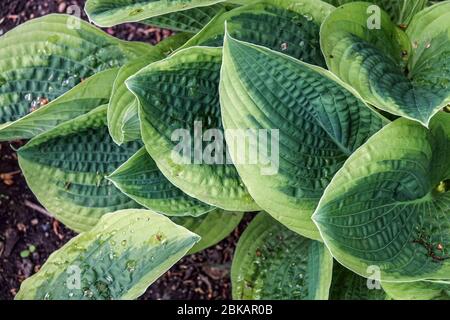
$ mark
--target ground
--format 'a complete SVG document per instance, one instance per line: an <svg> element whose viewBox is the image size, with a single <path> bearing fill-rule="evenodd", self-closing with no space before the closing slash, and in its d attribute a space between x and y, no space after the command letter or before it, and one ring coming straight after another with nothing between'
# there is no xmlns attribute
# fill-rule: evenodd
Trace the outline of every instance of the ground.
<svg viewBox="0 0 450 320"><path fill-rule="evenodd" d="M75 235L62 224L46 215L45 211L28 188L18 165L15 150L25 142L0 143L0 300L13 299L23 280L37 272L51 253L61 247ZM150 287L141 299L229 299L231 295L229 270L236 242L249 220L248 217L233 234L216 246L201 253L186 257ZM38 0L0 0L0 35L28 20L50 13L64 13L70 5L78 5L81 9L86 1ZM153 44L170 35L169 31L136 24L126 24L113 28L104 29L110 34L125 40L139 40Z"/></svg>

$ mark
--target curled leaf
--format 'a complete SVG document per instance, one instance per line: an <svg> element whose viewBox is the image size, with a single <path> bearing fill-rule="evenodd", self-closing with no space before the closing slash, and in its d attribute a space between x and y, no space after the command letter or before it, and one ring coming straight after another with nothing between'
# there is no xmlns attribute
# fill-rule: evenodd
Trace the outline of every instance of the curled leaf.
<svg viewBox="0 0 450 320"><path fill-rule="evenodd" d="M352 154L343 167L335 176L327 188L313 217L326 244L335 258L346 267L363 276L368 277L367 271L372 265L380 269L380 280L387 282L430 280L448 280L450 276L450 225L449 220L450 194L449 190L450 168L448 164L450 160L450 114L440 113L430 122L430 131L414 121L403 119L397 120L369 139L367 143Z"/></svg>

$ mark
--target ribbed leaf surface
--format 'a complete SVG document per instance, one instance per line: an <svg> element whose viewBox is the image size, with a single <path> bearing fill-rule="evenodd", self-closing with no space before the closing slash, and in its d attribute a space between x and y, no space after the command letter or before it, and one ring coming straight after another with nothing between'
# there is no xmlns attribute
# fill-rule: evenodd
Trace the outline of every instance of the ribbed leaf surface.
<svg viewBox="0 0 450 320"><path fill-rule="evenodd" d="M110 134L114 141L120 145L125 142L136 140L140 138L140 125L138 115L138 103L135 96L129 91L125 84L125 82L128 78L147 65L160 59L151 57L138 59L127 64L120 68L117 77L114 82L112 93L108 108L108 126Z"/></svg>
<svg viewBox="0 0 450 320"><path fill-rule="evenodd" d="M404 119L400 119L384 128L351 156L343 167L335 176L325 192L313 218L316 222L326 244L336 259L348 268L361 275L367 276L366 271L369 266L376 266L380 269L382 281L406 281L430 279L441 280L450 279L450 194L449 190L450 168L450 114L440 113L432 121L428 130L416 122Z"/></svg>
<svg viewBox="0 0 450 320"><path fill-rule="evenodd" d="M309 63L325 66L325 62L320 49L319 32L320 26L325 17L335 8L319 0L307 0L300 3L284 0L267 0L237 8L221 15L190 40L185 47L197 45L214 46L222 46L225 22L230 35L237 39L265 46L274 50L285 53Z"/></svg>
<svg viewBox="0 0 450 320"><path fill-rule="evenodd" d="M128 87L139 98L142 136L147 150L163 174L176 186L187 194L205 203L231 211L253 211L258 209L242 182L233 164L227 164L226 145L219 140L220 146L213 152L223 159L213 159L212 164L208 164L203 156L211 142L202 141L204 133L209 129L216 129L222 132L222 121L220 111L218 90L221 61L221 50L217 48L194 47L180 51L165 60L153 64L142 70L127 81ZM177 151L176 147L181 143L187 143L190 150L199 140L201 155L193 152L189 155ZM177 134L178 130L187 130L189 137L184 137ZM175 133L175 140L171 139Z"/></svg>
<svg viewBox="0 0 450 320"><path fill-rule="evenodd" d="M93 229L74 238L59 250L53 253L38 273L23 282L16 299L27 300L102 300L135 299L144 293L148 286L152 283L187 253L187 252L200 238L195 234L182 227L175 224L165 217L149 211L141 210L126 210L105 215Z"/></svg>
<svg viewBox="0 0 450 320"><path fill-rule="evenodd" d="M407 26L411 21L415 14L425 8L429 1L427 0L373 0L369 1L365 1L377 5L381 8L388 13L392 21L397 24L403 26ZM324 0L336 6L340 6L347 3L359 1L360 0ZM374 12L369 10L368 14L372 14Z"/></svg>
<svg viewBox="0 0 450 320"><path fill-rule="evenodd" d="M117 146L110 137L106 125L106 106L102 106L85 115L64 123L47 132L37 136L19 150L19 164L30 188L47 210L73 230L78 231L85 231L95 226L103 214L117 210L140 207L139 205L123 194L109 181L105 177L113 172L130 157L140 149L141 143L133 142Z"/></svg>
<svg viewBox="0 0 450 320"><path fill-rule="evenodd" d="M173 185L167 179L158 168L156 164L144 148L139 151L107 178L113 181L118 188L127 195L143 206L157 212L172 216L199 216L211 211L215 208L205 204L196 199L189 196Z"/></svg>
<svg viewBox="0 0 450 320"><path fill-rule="evenodd" d="M169 37L159 43L146 56L134 60L128 63L121 68L115 81L108 109L108 126L110 134L115 142L120 145L125 142L140 139L140 124L138 114L138 102L135 96L130 92L126 86L125 81L138 71L151 63L162 59L169 55L175 50L186 42L192 36L185 33L179 33Z"/></svg>
<svg viewBox="0 0 450 320"><path fill-rule="evenodd" d="M119 41L89 24L71 16L61 15L49 15L23 24L9 32L0 38L0 124L17 120L48 102L53 100L72 88L83 80L103 70L120 66L129 60L146 54L151 47L143 43Z"/></svg>
<svg viewBox="0 0 450 320"><path fill-rule="evenodd" d="M332 258L323 244L302 237L281 225L267 214L262 211L249 225L239 240L233 261L232 270L232 286L234 299L269 300L287 299L292 300L327 300L330 288L333 264Z"/></svg>
<svg viewBox="0 0 450 320"><path fill-rule="evenodd" d="M265 48L238 41L227 35L224 48L224 57L220 90L223 122L226 130L234 129L247 130L279 130L279 160L268 153L260 153L261 160L256 164L252 164L249 152L244 155L244 161L238 159L243 155L230 151L231 155L240 175L251 195L260 206L283 224L302 235L316 239L320 237L311 219L312 214L325 188L350 154L383 126L385 120L365 104L353 91L327 71ZM245 150L260 150L262 144L269 144L248 138ZM263 172L268 167L265 163L276 165L278 160L278 167L274 175ZM276 141L267 150L276 150L277 145Z"/></svg>
<svg viewBox="0 0 450 320"><path fill-rule="evenodd" d="M101 105L107 104L111 93L112 85L118 73L118 68L113 68L101 72L89 78L76 86L58 98L35 111L13 122L5 124L0 130L0 140L5 141L9 141L23 139L30 139L39 134L47 131L53 128L62 122L73 119L92 110Z"/></svg>
<svg viewBox="0 0 450 320"><path fill-rule="evenodd" d="M171 13L141 21L141 23L177 31L196 33L199 31L216 16L226 11L226 5L220 4L202 7L198 7L182 11Z"/></svg>
<svg viewBox="0 0 450 320"><path fill-rule="evenodd" d="M450 67L447 63L450 57L450 1L446 1L423 10L416 15L405 33L393 23L385 12L381 12L380 28L368 28L367 11L370 4L361 2L344 5L327 17L321 30L321 44L329 69L354 88L370 103L382 110L418 121L427 126L432 116L450 102Z"/></svg>

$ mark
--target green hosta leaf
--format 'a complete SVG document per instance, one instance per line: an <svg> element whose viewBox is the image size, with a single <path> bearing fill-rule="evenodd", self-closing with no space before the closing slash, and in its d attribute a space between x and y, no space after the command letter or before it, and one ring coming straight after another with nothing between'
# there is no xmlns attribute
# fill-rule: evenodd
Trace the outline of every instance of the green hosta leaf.
<svg viewBox="0 0 450 320"><path fill-rule="evenodd" d="M142 23L172 30L194 33L198 32L216 16L226 11L226 6L220 3L215 5L210 6L198 7L182 11L170 13L165 15L156 17L142 21L140 22Z"/></svg>
<svg viewBox="0 0 450 320"><path fill-rule="evenodd" d="M253 299L258 300L262 299L273 300L278 299L327 300L332 276L333 260L324 245L318 242L304 238L284 227L265 213L260 213L251 223L245 231L240 239L236 249L231 272L233 296L234 299Z"/></svg>
<svg viewBox="0 0 450 320"><path fill-rule="evenodd" d="M450 102L450 66L448 62L450 59L450 1L446 1L435 5L422 11L415 16L406 32L412 44L412 51L408 63L409 77L418 85L428 88L432 88L437 95L444 97L445 102L441 103L442 106ZM437 106L434 110L440 109Z"/></svg>
<svg viewBox="0 0 450 320"><path fill-rule="evenodd" d="M183 32L179 32L165 39L156 45L155 47L159 49L164 56L167 57L171 55L172 53L183 45L190 39L192 38L192 34L191 33Z"/></svg>
<svg viewBox="0 0 450 320"><path fill-rule="evenodd" d="M259 152L259 160L257 164L252 164L249 153L242 155L230 150L232 158L241 177L255 201L268 213L291 229L305 236L320 240L318 232L310 218L326 186L350 154L368 138L382 127L386 120L373 111L348 87L327 71L321 68L309 65L274 51L239 41L227 36L225 42L220 94L224 126L226 130L250 130L252 137L245 140L245 150L256 150L269 144L256 137L262 133L272 133L272 139L267 152ZM268 169L273 169L272 173L264 172ZM278 132L279 140L273 138ZM227 137L228 146L232 145ZM264 163L271 163L271 168Z"/></svg>
<svg viewBox="0 0 450 320"><path fill-rule="evenodd" d="M217 48L195 47L177 52L169 58L146 67L127 81L128 87L139 98L142 136L147 150L165 176L171 182L185 193L206 203L230 211L253 211L258 209L242 182L234 166L227 163L226 148L223 137L210 136L210 142L205 142L206 137L202 135L210 129L216 129L223 136L218 91L221 61L221 50ZM178 148L180 144L187 144L190 151L194 143L203 154L191 153L191 155L183 154ZM211 154L211 159L202 156Z"/></svg>
<svg viewBox="0 0 450 320"><path fill-rule="evenodd" d="M159 60L169 55L175 50L186 42L192 36L185 33L179 33L164 40L154 47L151 55L137 59L123 66L120 70L117 78L114 83L113 93L109 104L108 113L108 126L110 134L115 142L120 145L125 142L140 139L140 124L138 114L138 102L135 96L127 88L125 82L128 78L144 67L151 63Z"/></svg>
<svg viewBox="0 0 450 320"><path fill-rule="evenodd" d="M0 124L17 120L26 115L45 101L51 101L60 96L83 80L103 70L122 65L129 60L146 54L151 47L143 43L121 41L109 36L102 31L72 16L60 15L49 15L23 24L9 32L0 38Z"/></svg>
<svg viewBox="0 0 450 320"><path fill-rule="evenodd" d="M171 220L177 224L183 226L189 230L199 235L202 239L188 252L192 254L196 253L215 245L231 234L239 224L243 217L243 213L225 211L220 209L218 209L199 217L171 217Z"/></svg>
<svg viewBox="0 0 450 320"><path fill-rule="evenodd" d="M406 33L393 24L386 12L381 12L380 29L369 29L367 11L370 4L361 2L344 5L329 15L321 28L321 44L329 69L354 88L370 103L381 109L396 115L403 116L420 122L427 126L432 116L450 102L450 67L447 63L450 56L450 0L426 9L415 16Z"/></svg>
<svg viewBox="0 0 450 320"><path fill-rule="evenodd" d="M383 283L383 288L389 295L391 297L396 300L450 300L450 282L439 282L417 281L418 282L398 283Z"/></svg>
<svg viewBox="0 0 450 320"><path fill-rule="evenodd" d="M335 7L317 0L308 0L297 3L287 0L267 0L237 8L219 16L188 42L185 47L197 45L214 46L222 46L225 22L227 26L227 31L235 38L264 46L287 54L309 63L325 66L325 62L320 47L319 33L320 25L325 18Z"/></svg>
<svg viewBox="0 0 450 320"><path fill-rule="evenodd" d="M377 288L373 282L375 280L369 280L358 275L339 265L339 263L334 263L332 284L330 290L330 300L386 300L388 297L379 284Z"/></svg>
<svg viewBox="0 0 450 320"><path fill-rule="evenodd" d="M170 55L176 50L186 43L191 37L192 39L192 34L184 32L179 32L169 37L158 43L155 47L166 57Z"/></svg>
<svg viewBox="0 0 450 320"><path fill-rule="evenodd" d="M426 7L428 0L370 0L371 3L377 5L381 8L388 13L392 21L399 25L405 26L409 24L414 15ZM361 0L324 0L336 6L340 6L347 3L359 1ZM372 11L367 12L368 15L372 14Z"/></svg>
<svg viewBox="0 0 450 320"><path fill-rule="evenodd" d="M109 181L105 177L114 171L140 148L141 144L137 142L127 143L119 147L112 140L108 133L106 125L106 112L107 106L102 106L85 115L59 125L53 129L34 138L26 145L19 150L19 164L30 188L47 210L73 230L78 231L86 231L93 227L103 214L121 209L135 208L139 205L123 194Z"/></svg>
<svg viewBox="0 0 450 320"><path fill-rule="evenodd" d="M108 177L120 190L138 203L149 209L168 215L175 216L200 216L214 209L214 208L197 200L187 195L170 183L160 171L155 163L144 148L139 151L124 164Z"/></svg>
<svg viewBox="0 0 450 320"><path fill-rule="evenodd" d="M64 247L52 254L37 274L23 282L16 299L29 300L124 300L135 299L144 293L148 286L152 283L187 253L187 252L200 238L195 234L182 227L175 224L165 217L149 211L141 210L123 210L103 216L97 225L93 229L78 236L67 243Z"/></svg>
<svg viewBox="0 0 450 320"><path fill-rule="evenodd" d="M158 58L141 58L124 65L120 70L115 80L108 109L108 126L110 134L114 141L119 145L125 142L136 140L140 138L140 125L138 115L138 104L136 98L128 89L124 82L138 71L152 62L159 60Z"/></svg>
<svg viewBox="0 0 450 320"><path fill-rule="evenodd" d="M119 145L125 142L133 141L141 139L140 126L140 122L138 114L138 101L135 99L131 104L127 106L126 111L122 116L124 118L120 119L123 121L122 127L123 137L124 142L120 143Z"/></svg>
<svg viewBox="0 0 450 320"><path fill-rule="evenodd" d="M98 25L104 27L110 27L119 24L129 22L136 22L155 17L164 15L175 12L188 10L193 8L207 6L222 2L225 0L141 0L137 1L133 0L88 0L86 3L85 10L91 20L95 22Z"/></svg>
<svg viewBox="0 0 450 320"><path fill-rule="evenodd" d="M108 103L113 83L119 69L113 68L99 73L89 78L76 86L60 97L31 113L18 120L6 124L0 130L0 140L5 141L9 141L23 139L29 139L39 134L49 130L61 123L86 113L99 106Z"/></svg>
<svg viewBox="0 0 450 320"><path fill-rule="evenodd" d="M450 194L449 190L450 168L450 114L440 113L431 122L430 131L415 122L404 119L398 120L384 128L351 156L343 167L335 176L325 192L313 218L316 222L327 245L336 259L348 268L361 275L367 276L367 269L371 266L379 266L382 281L408 281L429 279L441 280L450 279L450 225L449 221Z"/></svg>

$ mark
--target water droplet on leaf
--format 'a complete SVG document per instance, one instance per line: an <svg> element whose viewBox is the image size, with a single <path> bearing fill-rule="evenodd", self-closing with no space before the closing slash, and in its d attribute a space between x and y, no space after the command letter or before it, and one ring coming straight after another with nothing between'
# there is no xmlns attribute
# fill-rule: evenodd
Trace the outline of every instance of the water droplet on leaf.
<svg viewBox="0 0 450 320"><path fill-rule="evenodd" d="M93 297L93 292L89 289L85 289L83 292L84 297L91 298Z"/></svg>
<svg viewBox="0 0 450 320"><path fill-rule="evenodd" d="M126 265L126 269L130 272L134 272L136 269L137 264L136 260L130 260L128 261L127 261Z"/></svg>

